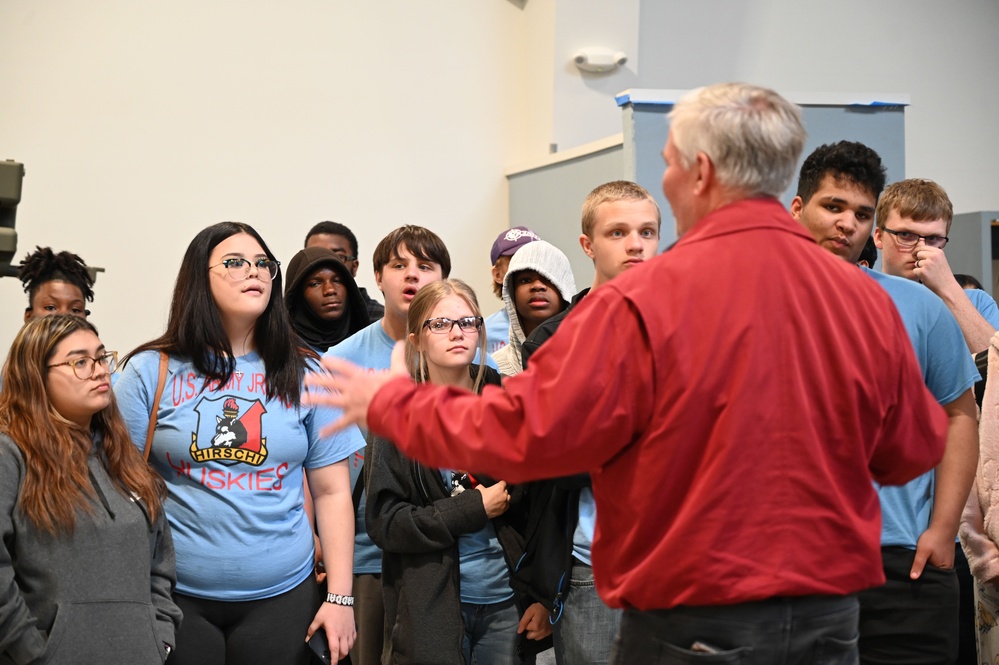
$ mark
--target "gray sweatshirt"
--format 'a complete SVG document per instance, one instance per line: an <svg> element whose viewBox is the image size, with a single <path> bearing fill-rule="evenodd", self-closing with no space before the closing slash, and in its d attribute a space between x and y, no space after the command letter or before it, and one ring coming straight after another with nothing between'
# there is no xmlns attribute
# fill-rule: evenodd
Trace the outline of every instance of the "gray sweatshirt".
<svg viewBox="0 0 999 665"><path fill-rule="evenodd" d="M160 665L166 658L164 643L174 645L174 633L181 620L181 613L170 597L175 583L175 560L171 536L163 515L151 525L145 506L125 494L110 478L95 451L87 462L95 493L93 514L78 513L73 533L53 536L40 532L21 512L18 499L25 477L25 461L19 449L7 435L0 433L0 665L36 663L77 665L118 663Z"/></svg>

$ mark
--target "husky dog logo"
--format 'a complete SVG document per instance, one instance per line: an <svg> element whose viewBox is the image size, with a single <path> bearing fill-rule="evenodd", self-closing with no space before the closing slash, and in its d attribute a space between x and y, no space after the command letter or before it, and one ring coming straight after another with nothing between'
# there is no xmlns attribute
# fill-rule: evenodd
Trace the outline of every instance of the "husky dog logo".
<svg viewBox="0 0 999 665"><path fill-rule="evenodd" d="M203 398L194 409L198 414L197 431L192 432L192 444L190 450L193 459L200 463L215 461L225 465L244 463L259 467L267 458L266 439L262 434L262 417L266 410L260 400L250 400L233 396L228 396L215 399ZM199 440L209 442L207 447L198 447Z"/></svg>
<svg viewBox="0 0 999 665"><path fill-rule="evenodd" d="M238 419L239 407L235 399L231 397L226 399L223 405L223 417L216 416L216 433L210 442L213 447L226 447L230 448L241 447L247 442L247 430Z"/></svg>

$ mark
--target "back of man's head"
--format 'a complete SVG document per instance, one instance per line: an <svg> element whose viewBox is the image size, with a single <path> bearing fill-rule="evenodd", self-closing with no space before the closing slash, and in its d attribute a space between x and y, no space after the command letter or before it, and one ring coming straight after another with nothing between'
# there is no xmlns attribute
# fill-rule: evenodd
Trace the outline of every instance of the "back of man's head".
<svg viewBox="0 0 999 665"><path fill-rule="evenodd" d="M601 184L589 193L582 207L581 222L582 234L592 238L593 227L596 222L597 210L602 204L625 200L626 201L640 201L647 200L655 207L657 223L661 223L661 217L659 208L653 197L646 189L634 182L621 180Z"/></svg>
<svg viewBox="0 0 999 665"><path fill-rule="evenodd" d="M916 221L926 221L945 220L948 234L953 218L953 206L944 189L932 180L924 179L907 179L892 184L886 187L878 203L876 211L876 222L877 228L883 229L892 211L897 212L900 218Z"/></svg>
<svg viewBox="0 0 999 665"><path fill-rule="evenodd" d="M374 251L373 258L373 267L375 272L381 273L383 268L393 257L398 256L399 249L403 244L411 255L422 261L428 261L440 265L443 278L448 278L451 267L451 263L449 253L443 241L435 233L424 227L413 225L406 225L393 230L379 242Z"/></svg>
<svg viewBox="0 0 999 665"><path fill-rule="evenodd" d="M827 175L831 176L838 182L846 181L865 190L876 200L884 188L886 180L886 170L878 153L862 143L850 141L841 141L836 143L824 144L812 152L805 160L801 167L796 194L806 205L820 187L823 180Z"/></svg>
<svg viewBox="0 0 999 665"><path fill-rule="evenodd" d="M724 83L696 89L678 101L669 115L672 138L686 169L695 163L699 152L710 157L720 184L743 192L745 196L767 195L777 197L787 189L793 178L806 136L799 108L772 90L742 83Z"/></svg>

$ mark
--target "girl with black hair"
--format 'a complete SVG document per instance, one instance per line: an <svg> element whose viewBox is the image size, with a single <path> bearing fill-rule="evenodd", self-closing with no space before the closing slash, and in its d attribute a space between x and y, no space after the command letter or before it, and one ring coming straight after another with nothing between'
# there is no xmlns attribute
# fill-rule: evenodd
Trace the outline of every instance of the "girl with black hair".
<svg viewBox="0 0 999 665"><path fill-rule="evenodd" d="M28 307L25 309L24 320L57 313L70 314L86 318L89 314L84 301L92 302L94 297L92 286L94 282L81 256L65 251L56 253L49 247L36 247L35 252L28 254L19 266L18 276L29 299Z"/></svg>
<svg viewBox="0 0 999 665"><path fill-rule="evenodd" d="M307 663L310 655L304 638L325 629L333 656L346 653L356 637L350 595L352 574L353 510L346 459L365 443L356 427L326 438L320 432L341 415L335 410L300 405L304 375L318 366L314 352L298 347L283 300L279 264L252 226L226 221L201 231L189 245L177 279L166 333L130 352L115 391L134 440L142 448L155 413L149 460L168 483L167 514L175 536L178 576L176 600L185 615L173 662L187 664L238 662L242 664ZM304 509L303 466L314 503L330 593L313 619L317 589L311 578L314 565L313 531ZM154 398L162 375L165 381L159 401Z"/></svg>

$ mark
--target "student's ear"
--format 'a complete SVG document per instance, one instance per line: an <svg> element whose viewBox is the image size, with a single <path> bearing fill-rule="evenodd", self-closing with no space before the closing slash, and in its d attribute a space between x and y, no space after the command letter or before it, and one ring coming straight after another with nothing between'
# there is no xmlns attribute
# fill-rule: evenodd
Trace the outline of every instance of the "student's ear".
<svg viewBox="0 0 999 665"><path fill-rule="evenodd" d="M414 333L410 333L408 336L409 341L418 352L420 350L420 346L419 339L418 335Z"/></svg>
<svg viewBox="0 0 999 665"><path fill-rule="evenodd" d="M504 277L505 275L501 274L501 271L499 267L499 263L498 262L492 266L491 271L493 282L498 285L502 286Z"/></svg>
<svg viewBox="0 0 999 665"><path fill-rule="evenodd" d="M382 271L378 270L374 270L374 275L376 283L376 286L380 292L384 295L384 292L382 288Z"/></svg>
<svg viewBox="0 0 999 665"><path fill-rule="evenodd" d="M795 196L791 203L789 210L792 217L796 220L800 221L801 217L801 213L804 204L801 196Z"/></svg>
<svg viewBox="0 0 999 665"><path fill-rule="evenodd" d="M589 236L585 234L581 234L579 237L579 241L582 249L589 258L594 259L594 254L592 240Z"/></svg>
<svg viewBox="0 0 999 665"><path fill-rule="evenodd" d="M873 236L876 248L880 250L883 249L883 233L881 228L875 227L873 232Z"/></svg>
<svg viewBox="0 0 999 665"><path fill-rule="evenodd" d="M24 323L27 323L32 317L32 308L28 306L25 310L24 315Z"/></svg>

